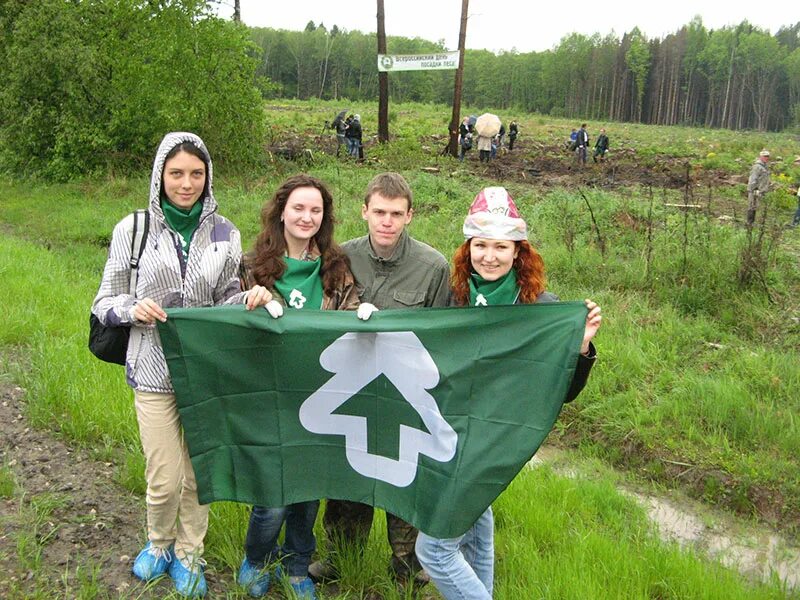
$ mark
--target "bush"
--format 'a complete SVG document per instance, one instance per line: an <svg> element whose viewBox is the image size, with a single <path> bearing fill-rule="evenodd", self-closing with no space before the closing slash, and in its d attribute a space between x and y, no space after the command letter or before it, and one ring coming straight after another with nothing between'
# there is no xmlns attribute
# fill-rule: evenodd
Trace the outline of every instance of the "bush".
<svg viewBox="0 0 800 600"><path fill-rule="evenodd" d="M3 35L0 52L4 65L0 81L0 157L8 170L17 175L40 175L61 180L110 168L127 170L149 165L155 148L166 131L191 130L203 137L217 161L252 165L258 158L265 130L260 91L254 81L256 60L246 29L208 14L205 2L194 0L144 4L133 0L69 3L58 0L45 0L35 3L14 3L0 18Z"/></svg>

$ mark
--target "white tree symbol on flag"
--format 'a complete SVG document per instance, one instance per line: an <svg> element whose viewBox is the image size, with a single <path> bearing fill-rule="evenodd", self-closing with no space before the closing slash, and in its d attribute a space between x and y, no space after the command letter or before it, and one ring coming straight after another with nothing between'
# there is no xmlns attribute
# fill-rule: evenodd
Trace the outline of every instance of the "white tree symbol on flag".
<svg viewBox="0 0 800 600"><path fill-rule="evenodd" d="M338 338L320 354L320 364L326 370L335 373L333 377L304 401L299 410L299 418L302 426L312 433L346 436L346 459L353 469L363 476L384 481L398 487L406 487L415 480L420 453L440 462L446 462L454 458L459 437L441 414L435 400L426 390L435 387L439 381L439 372L428 351L413 332L349 333ZM362 416L331 414L340 406L381 374L387 377L419 415L430 433L400 424L398 460L368 452L367 419Z"/></svg>
<svg viewBox="0 0 800 600"><path fill-rule="evenodd" d="M289 305L297 309L302 309L307 299L304 296L300 291L296 289L292 289L289 300Z"/></svg>

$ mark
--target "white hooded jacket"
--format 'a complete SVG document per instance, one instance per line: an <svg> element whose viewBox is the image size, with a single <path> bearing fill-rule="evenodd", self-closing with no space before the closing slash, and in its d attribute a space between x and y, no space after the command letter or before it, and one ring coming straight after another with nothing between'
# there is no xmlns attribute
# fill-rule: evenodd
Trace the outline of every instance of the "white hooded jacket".
<svg viewBox="0 0 800 600"><path fill-rule="evenodd" d="M242 252L240 233L228 220L217 214L217 204L213 196L211 160L203 141L193 133L175 132L166 135L159 146L152 171L149 206L150 222L148 235L140 263L135 297L129 294L130 270L129 263L134 219L130 214L115 226L100 287L92 305L92 312L104 325L132 325L126 361L126 376L128 384L135 389L149 392L170 393L174 392L156 327L136 321L131 314L137 300L150 297L163 308L186 307L206 307L224 303L236 303L242 300L238 272ZM198 226L192 237L187 261L184 261L178 234L167 225L160 204L162 173L167 154L177 145L188 141L198 147L205 156L208 165L206 193L202 199L203 207Z"/></svg>

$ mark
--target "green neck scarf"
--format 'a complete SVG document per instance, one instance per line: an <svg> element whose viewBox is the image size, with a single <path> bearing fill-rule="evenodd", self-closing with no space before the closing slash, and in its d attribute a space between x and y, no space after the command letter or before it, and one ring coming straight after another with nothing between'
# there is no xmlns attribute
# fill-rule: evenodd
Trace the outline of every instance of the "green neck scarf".
<svg viewBox="0 0 800 600"><path fill-rule="evenodd" d="M514 304L519 294L519 287L517 283L516 271L512 268L506 275L495 281L488 281L483 278L477 273L472 273L469 278L470 296L470 306L503 305L507 305Z"/></svg>
<svg viewBox="0 0 800 600"><path fill-rule="evenodd" d="M162 198L160 204L166 221L170 228L178 234L181 246L184 261L188 260L188 256L191 239L198 226L203 207L203 201L199 200L188 210L182 209L175 206L167 198Z"/></svg>
<svg viewBox="0 0 800 600"><path fill-rule="evenodd" d="M282 277L274 283L276 289L284 299L288 307L299 309L321 309L323 298L323 289L320 274L322 260L320 256L314 260L301 260L288 257L283 257L287 267Z"/></svg>

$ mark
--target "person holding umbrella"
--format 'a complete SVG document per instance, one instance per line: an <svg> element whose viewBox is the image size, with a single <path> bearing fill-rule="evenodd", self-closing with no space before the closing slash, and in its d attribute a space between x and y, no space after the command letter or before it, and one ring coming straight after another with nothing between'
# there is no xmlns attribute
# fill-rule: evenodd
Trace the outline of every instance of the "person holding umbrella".
<svg viewBox="0 0 800 600"><path fill-rule="evenodd" d="M489 162L491 155L493 138L498 135L501 125L500 120L498 116L490 113L485 113L477 118L475 125L475 130L478 135L477 145L479 152L479 158L481 162Z"/></svg>

